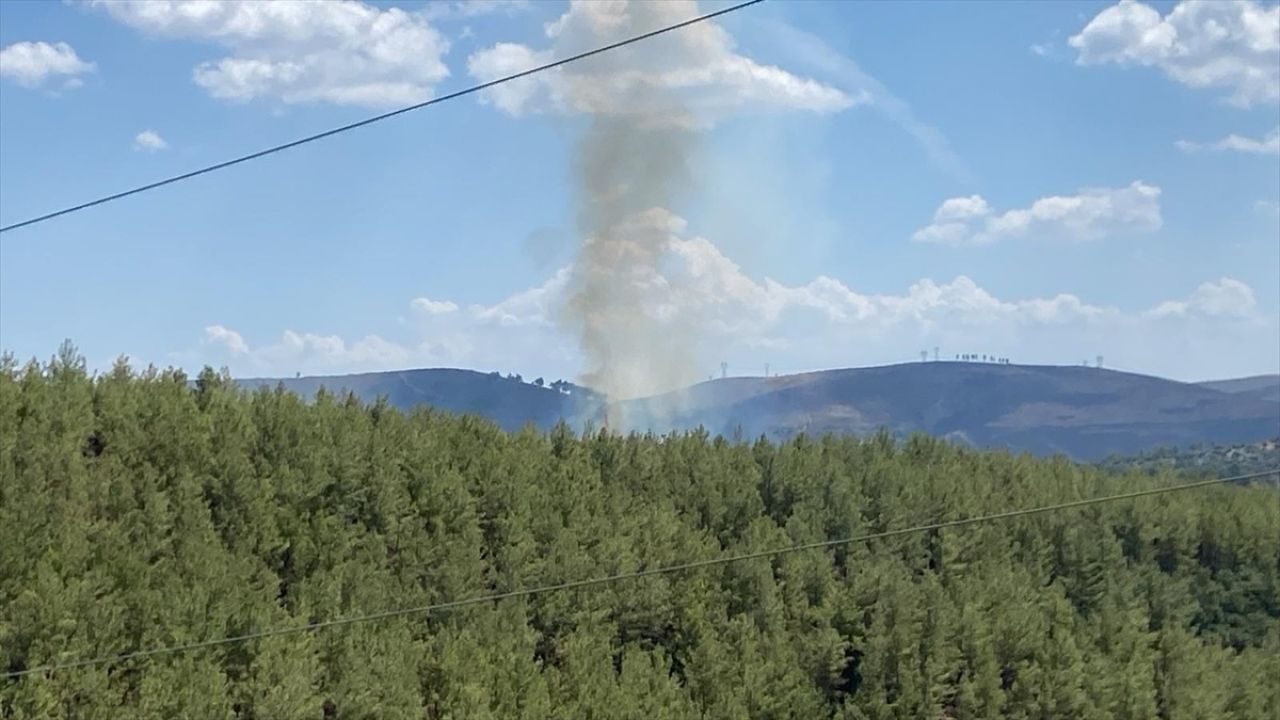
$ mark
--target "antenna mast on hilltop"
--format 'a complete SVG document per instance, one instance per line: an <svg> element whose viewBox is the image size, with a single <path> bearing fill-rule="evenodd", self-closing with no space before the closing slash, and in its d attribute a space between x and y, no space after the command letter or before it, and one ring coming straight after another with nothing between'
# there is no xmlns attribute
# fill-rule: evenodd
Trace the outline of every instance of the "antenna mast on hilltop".
<svg viewBox="0 0 1280 720"><path fill-rule="evenodd" d="M1103 356L1099 354L1096 358L1096 367L1100 369L1103 367Z"/></svg>
<svg viewBox="0 0 1280 720"><path fill-rule="evenodd" d="M727 362L722 361L721 363L722 379L725 379L727 376Z"/></svg>

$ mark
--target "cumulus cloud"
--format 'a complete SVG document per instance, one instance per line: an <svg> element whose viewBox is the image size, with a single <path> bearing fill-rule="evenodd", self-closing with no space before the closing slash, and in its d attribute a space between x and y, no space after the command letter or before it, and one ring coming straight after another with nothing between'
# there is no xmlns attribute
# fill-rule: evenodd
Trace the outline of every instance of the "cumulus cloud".
<svg viewBox="0 0 1280 720"><path fill-rule="evenodd" d="M144 130L136 135L133 144L135 150L154 152L168 149L169 145L159 134L152 130Z"/></svg>
<svg viewBox="0 0 1280 720"><path fill-rule="evenodd" d="M860 100L834 88L755 61L735 52L731 36L722 27L708 20L644 44L621 48L611 53L489 89L483 98L512 116L537 113L659 116L676 104L693 115L687 122L710 122L736 109L790 108L826 112L847 108ZM473 53L468 60L468 72L479 81L488 81L699 15L698 5L690 0L662 2L590 2L575 0L561 17L545 26L549 47L539 49L522 44L500 43Z"/></svg>
<svg viewBox="0 0 1280 720"><path fill-rule="evenodd" d="M1026 298L1000 298L964 274L946 281L924 278L895 293L862 293L834 277L820 276L799 285L752 277L708 239L687 233L683 219L657 208L630 220L665 236L662 264L619 280L634 284L640 301L635 311L673 329L693 320L706 335L699 340L715 351L705 372L716 372L722 359L737 373L770 362L775 370L792 371L893 362L916 358L921 348L940 346L945 356L973 352L1007 356L1022 362L1073 363L1100 353L1124 367L1178 377L1199 377L1231 372L1218 349L1229 347L1252 350L1252 364L1239 366L1241 374L1257 371L1258 363L1276 362L1277 323L1260 312L1252 288L1235 278L1222 278L1205 283L1184 297L1157 302L1146 309L1125 310L1065 293ZM571 268L562 268L541 284L490 304L477 304L445 313L424 315L408 340L396 341L370 335L351 343L338 336L286 331L275 343L250 349L237 333L218 326L205 331L227 354L219 357L240 374L332 373L443 365L521 372L528 376L575 377L583 360L572 337L553 321L571 292Z"/></svg>
<svg viewBox="0 0 1280 720"><path fill-rule="evenodd" d="M468 310L476 320L495 323L502 327L525 326L553 327L555 315L564 302L566 290L569 283L571 268L565 267L557 271L550 279L538 286L515 294L491 306L473 305Z"/></svg>
<svg viewBox="0 0 1280 720"><path fill-rule="evenodd" d="M258 353L268 365L275 367L287 367L291 364L303 363L322 372L327 370L341 372L348 368L384 368L405 367L412 355L410 349L388 341L377 335L368 335L350 344L337 335L323 335L285 331L279 343L262 348Z"/></svg>
<svg viewBox="0 0 1280 720"><path fill-rule="evenodd" d="M130 3L123 0L92 0L91 4L104 9L112 18L152 35L177 38L190 38L224 46L231 54L195 66L193 80L215 98L237 102L269 97L286 103L326 102L335 104L383 107L409 104L430 98L435 85L450 74L442 60L450 44L422 15L395 8L382 9L356 0L248 2L209 0L191 3L163 0Z"/></svg>
<svg viewBox="0 0 1280 720"><path fill-rule="evenodd" d="M53 43L24 41L15 43L0 49L0 78L9 79L21 86L29 88L41 87L47 80L56 77L67 77L67 84L72 87L79 83L79 76L94 70L94 64L81 59L70 45L64 42Z"/></svg>
<svg viewBox="0 0 1280 720"><path fill-rule="evenodd" d="M249 352L249 347L240 334L221 325L212 325L205 328L205 342L223 346L234 355L241 355Z"/></svg>
<svg viewBox="0 0 1280 720"><path fill-rule="evenodd" d="M1200 143L1183 140L1179 140L1175 144L1178 148L1186 152L1193 152L1201 150L1232 151L1253 154L1280 155L1280 127L1278 127L1262 138L1252 138L1235 134L1231 134L1219 140L1208 143Z"/></svg>
<svg viewBox="0 0 1280 720"><path fill-rule="evenodd" d="M423 297L415 298L411 303L411 307L416 311L425 315L441 315L456 312L458 309L458 305L450 301L438 301Z"/></svg>
<svg viewBox="0 0 1280 720"><path fill-rule="evenodd" d="M963 221L986 216L991 212L986 200L977 194L966 197L951 198L943 202L934 215L934 223L943 223L955 221Z"/></svg>
<svg viewBox="0 0 1280 720"><path fill-rule="evenodd" d="M1028 238L1065 241L1089 241L1113 236L1155 232L1162 224L1159 202L1160 188L1136 181L1124 188L1085 188L1070 196L1051 196L1038 199L1028 208L1010 210L999 214L993 213L985 200L978 195L947 199L935 212L932 222L916 231L911 238L917 242L957 245L989 244L1007 238Z"/></svg>
<svg viewBox="0 0 1280 720"><path fill-rule="evenodd" d="M1280 6L1266 6L1253 0L1241 0L1208 2L1189 0L1179 3L1165 16L1149 5L1133 0L1123 0L1098 14L1068 43L1079 52L1077 62L1083 65L1112 63L1156 67L1174 80L1191 87L1216 90L1225 94L1229 103L1243 107L1280 101Z"/></svg>
<svg viewBox="0 0 1280 720"><path fill-rule="evenodd" d="M1217 280L1203 283L1187 299L1166 301L1147 312L1150 316L1159 318L1193 316L1207 318L1240 318L1252 316L1256 309L1256 302L1253 290L1246 284L1238 280L1224 277Z"/></svg>
<svg viewBox="0 0 1280 720"><path fill-rule="evenodd" d="M381 370L403 367L415 357L412 349L388 341L376 335L369 335L350 344L338 335L323 335L285 330L277 342L253 348L246 343L240 333L220 325L205 327L205 344L222 348L231 356L233 364L249 372L262 371L279 374L304 371L310 373L345 372L353 370Z"/></svg>

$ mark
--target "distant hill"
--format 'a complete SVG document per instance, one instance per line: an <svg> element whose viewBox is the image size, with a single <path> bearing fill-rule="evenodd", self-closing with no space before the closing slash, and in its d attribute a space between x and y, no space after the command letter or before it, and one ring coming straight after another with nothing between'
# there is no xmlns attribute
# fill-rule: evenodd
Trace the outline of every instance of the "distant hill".
<svg viewBox="0 0 1280 720"><path fill-rule="evenodd" d="M567 393L548 387L541 387L495 373L484 373L462 369L416 369L410 370L346 375L275 379L261 378L239 380L240 385L247 388L282 385L288 390L310 398L322 387L334 393L350 392L369 403L382 395L392 405L404 409L426 406L456 414L476 414L487 418L508 431L517 431L530 424L543 428L550 427L562 418L573 418L579 414L577 408L599 403L598 397L588 389L573 385L566 387Z"/></svg>
<svg viewBox="0 0 1280 720"><path fill-rule="evenodd" d="M480 414L511 431L531 423L546 429L562 418L579 426L587 419L619 429L651 429L659 432L702 426L715 433L784 438L800 433L871 433L882 427L897 434L924 432L974 446L1004 448L1041 455L1063 453L1079 460L1096 461L1115 454L1132 455L1157 447L1258 441L1280 435L1280 403L1258 397L1258 385L1234 392L1136 374L1084 367L1028 366L951 362L934 362L817 372L779 377L747 377L713 380L667 395L612 404L604 413L599 396L573 385L569 395L508 378L466 370L435 369L277 380L257 379L240 381L247 386L283 384L286 388L310 397L322 385L334 391L348 390L368 401L382 394L395 406L407 408L423 404L451 412Z"/></svg>
<svg viewBox="0 0 1280 720"><path fill-rule="evenodd" d="M1269 374L1233 379L1201 382L1196 384L1201 386L1233 394L1249 394L1257 398L1280 403L1280 374Z"/></svg>
<svg viewBox="0 0 1280 720"><path fill-rule="evenodd" d="M658 428L683 428L702 425L715 432L784 437L800 432L871 432L882 427L899 434L920 431L980 447L1000 447L1042 454L1063 453L1080 460L1097 460L1116 453L1132 454L1158 446L1178 446L1201 442L1248 442L1280 435L1280 403L1149 376L1086 367L1028 366L949 362L933 362L819 372L775 378L734 378L704 383L677 393L623 404L621 414L633 421L649 418Z"/></svg>

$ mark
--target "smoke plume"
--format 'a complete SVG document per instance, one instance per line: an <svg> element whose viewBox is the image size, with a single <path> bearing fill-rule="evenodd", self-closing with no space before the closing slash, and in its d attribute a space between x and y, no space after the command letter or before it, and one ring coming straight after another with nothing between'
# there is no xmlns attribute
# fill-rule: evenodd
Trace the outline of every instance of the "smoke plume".
<svg viewBox="0 0 1280 720"><path fill-rule="evenodd" d="M624 72L626 58L598 58L587 70L568 79L569 103L592 111L590 125L576 146L576 192L578 232L582 242L572 266L568 297L559 321L578 338L584 361L581 383L606 394L612 401L686 386L697 377L699 354L696 319L665 312L659 300L668 281L660 270L671 238L664 209L679 205L692 191L690 166L699 134L698 124L678 91L665 82L648 82L634 75L636 53L631 53L630 74ZM632 28L614 27L626 34L668 18L647 16L667 15L634 3L623 17ZM665 38L636 52L662 53ZM639 66L652 65L652 56Z"/></svg>
<svg viewBox="0 0 1280 720"><path fill-rule="evenodd" d="M652 122L661 119L638 114L596 118L578 147L579 232L584 241L573 264L568 301L561 320L578 336L586 365L581 381L617 400L686 385L695 378L698 359L696 324L692 318L670 315L654 302L667 282L659 267L668 249L670 232L661 221L682 192L689 190L687 162L697 137L695 131Z"/></svg>
<svg viewBox="0 0 1280 720"><path fill-rule="evenodd" d="M511 115L547 113L585 119L586 126L575 150L577 229L581 240L567 283L567 298L555 320L578 340L584 364L580 382L617 400L682 388L703 377L702 326L709 321L675 299L691 293L678 273L666 272L678 220L670 210L691 208L694 189L692 179L701 134L723 116L747 107L837 111L855 102L841 91L754 61L736 52L730 35L715 22L703 22L549 72L492 88L486 100ZM693 0L642 2L611 1L573 2L567 12L544 29L553 46L544 50L505 42L475 53L469 60L469 72L479 79L488 79L696 17L701 12Z"/></svg>

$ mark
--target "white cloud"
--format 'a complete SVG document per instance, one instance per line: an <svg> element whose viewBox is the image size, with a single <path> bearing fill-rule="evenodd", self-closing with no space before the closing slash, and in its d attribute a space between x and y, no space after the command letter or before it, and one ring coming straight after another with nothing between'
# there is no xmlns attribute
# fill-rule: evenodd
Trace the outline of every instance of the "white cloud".
<svg viewBox="0 0 1280 720"><path fill-rule="evenodd" d="M221 325L212 325L205 328L205 341L209 343L218 344L223 346L234 355L241 355L249 352L249 347L240 334Z"/></svg>
<svg viewBox="0 0 1280 720"><path fill-rule="evenodd" d="M169 145L159 134L152 130L144 130L136 135L134 141L134 149L143 151L154 152L168 149Z"/></svg>
<svg viewBox="0 0 1280 720"><path fill-rule="evenodd" d="M1124 188L1085 188L1070 196L1051 196L1038 199L1029 208L1009 210L1001 214L993 214L985 200L978 195L947 199L936 211L932 222L916 231L911 238L917 242L957 245L989 244L1002 239L1028 237L1041 240L1082 241L1096 240L1112 236L1154 232L1162 226L1159 202L1160 188L1136 181Z"/></svg>
<svg viewBox="0 0 1280 720"><path fill-rule="evenodd" d="M1159 318L1193 316L1207 318L1240 318L1252 316L1256 309L1256 301L1253 291L1246 283L1230 278L1225 277L1218 280L1202 283L1192 295L1183 300L1174 300L1163 302L1148 312L1150 316Z"/></svg>
<svg viewBox="0 0 1280 720"><path fill-rule="evenodd" d="M287 367L301 363L320 372L331 371L341 372L351 368L384 369L404 367L413 355L409 349L388 341L377 335L369 335L349 344L339 336L285 331L280 342L263 348L259 352L260 357L271 367Z"/></svg>
<svg viewBox="0 0 1280 720"><path fill-rule="evenodd" d="M29 88L40 87L48 79L59 76L68 78L65 87L77 87L81 82L78 76L95 70L94 64L81 59L70 45L64 42L51 43L43 42L16 42L0 50L0 77L11 79L21 86Z"/></svg>
<svg viewBox="0 0 1280 720"><path fill-rule="evenodd" d="M457 312L458 305L450 301L438 301L423 297L415 298L411 303L411 307L418 312L425 315L440 315Z"/></svg>
<svg viewBox="0 0 1280 720"><path fill-rule="evenodd" d="M536 326L549 327L553 325L556 311L565 299L565 290L568 285L571 269L567 267L559 270L542 285L517 293L492 306L474 305L469 308L470 314L476 319L487 322L492 322L504 327L521 326Z"/></svg>
<svg viewBox="0 0 1280 720"><path fill-rule="evenodd" d="M735 52L730 34L712 21L705 21L641 44L621 48L604 55L486 90L485 100L511 115L538 113L660 116L684 123L708 123L733 110L787 108L826 112L844 109L860 101L834 88L769 65L763 65ZM515 43L500 43L472 54L468 60L468 72L479 81L488 81L699 15L698 7L690 0L659 2L590 2L575 0L560 18L546 25L545 32L552 46L542 50Z"/></svg>
<svg viewBox="0 0 1280 720"><path fill-rule="evenodd" d="M1185 1L1178 4L1165 16L1151 6L1132 0L1123 0L1097 14L1077 35L1069 38L1069 44L1080 52L1077 60L1082 65L1112 63L1156 67L1173 79L1191 87L1225 91L1228 102L1241 107L1280 101L1280 6L1265 6L1253 0Z"/></svg>
<svg viewBox="0 0 1280 720"><path fill-rule="evenodd" d="M991 212L986 200L977 194L966 197L951 198L943 202L934 215L934 223L944 223L952 221L961 221L986 216Z"/></svg>
<svg viewBox="0 0 1280 720"><path fill-rule="evenodd" d="M704 369L694 368L700 378L726 360L735 373L767 363L783 372L899 361L915 358L921 348L940 346L945 356L971 352L1011 356L1015 361L1075 364L1081 356L1106 355L1111 365L1187 378L1256 371L1280 360L1280 336L1275 320L1260 314L1252 288L1237 279L1223 278L1205 283L1185 297L1155 303L1148 309L1126 310L1063 293L1020 299L999 298L964 274L944 282L924 278L895 294L861 293L827 275L796 286L750 276L706 238L686 235L683 219L660 209L630 219L667 238L661 267L618 279L635 286L636 313L647 313L660 325L676 330L691 322L699 328ZM351 344L336 336L286 331L280 342L250 351L233 331L220 329L233 371L243 375L347 372L444 365L521 372L527 376L572 377L583 368L574 339L552 321L571 295L571 268L562 268L544 283L494 303L425 317L409 339L397 342L373 334ZM1240 352L1223 355L1224 346Z"/></svg>
<svg viewBox="0 0 1280 720"><path fill-rule="evenodd" d="M205 0L201 2L92 0L112 17L142 31L163 37L192 38L229 48L231 55L197 65L193 72L194 81L215 98L237 102L269 97L287 103L327 102L342 105L385 107L421 102L431 96L434 86L450 74L442 59L450 44L422 15L395 8L381 9L355 0L248 2Z"/></svg>
<svg viewBox="0 0 1280 720"><path fill-rule="evenodd" d="M1200 143L1183 140L1179 140L1175 144L1178 148L1186 152L1192 152L1205 149L1221 151L1226 150L1254 154L1280 155L1280 126L1258 139L1232 134L1212 143Z"/></svg>
<svg viewBox="0 0 1280 720"><path fill-rule="evenodd" d="M291 374L295 372L321 373L402 368L414 358L412 350L388 341L376 335L369 335L349 345L341 336L285 331L278 342L251 349L239 332L220 325L205 327L205 345L222 347L230 356L233 367L251 374L262 372L277 374Z"/></svg>
<svg viewBox="0 0 1280 720"><path fill-rule="evenodd" d="M1254 205L1255 211L1266 216L1276 218L1280 218L1280 201L1270 200L1257 200Z"/></svg>

